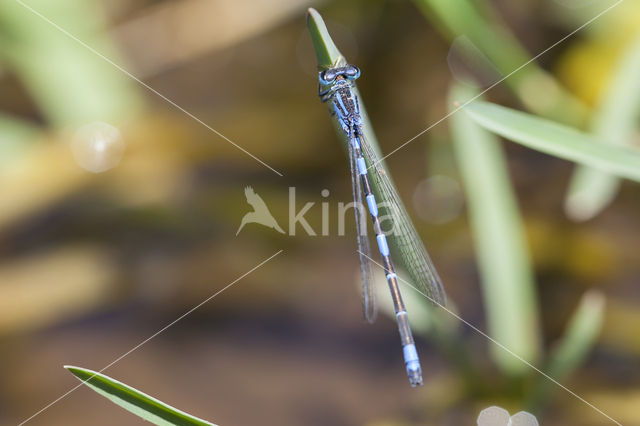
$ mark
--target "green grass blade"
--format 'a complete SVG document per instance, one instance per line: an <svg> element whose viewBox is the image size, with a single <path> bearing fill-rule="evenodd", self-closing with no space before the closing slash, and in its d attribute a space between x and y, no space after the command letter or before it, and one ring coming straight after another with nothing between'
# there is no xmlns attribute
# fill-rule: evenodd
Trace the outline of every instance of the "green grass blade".
<svg viewBox="0 0 640 426"><path fill-rule="evenodd" d="M307 23L316 54L319 69L326 69L333 66L344 65L348 62L340 52L330 36L325 23L320 14L314 8L309 8L307 15Z"/></svg>
<svg viewBox="0 0 640 426"><path fill-rule="evenodd" d="M100 373L87 369L71 366L64 366L68 370L90 388L123 408L144 419L157 425L166 426L174 425L187 426L205 426L203 425L215 426L214 424L190 415L158 400L127 385Z"/></svg>
<svg viewBox="0 0 640 426"><path fill-rule="evenodd" d="M640 182L640 151L633 149L606 144L592 136L569 127L525 113L490 103L484 102L474 102L464 108L465 112L475 121L486 129L532 149L554 156L598 169L617 176Z"/></svg>
<svg viewBox="0 0 640 426"><path fill-rule="evenodd" d="M551 353L546 371L548 375L561 382L580 366L593 346L602 328L604 318L605 298L600 292L590 291L583 296L568 325L565 334ZM530 395L528 405L530 409L539 409L547 403L557 386L540 375Z"/></svg>
<svg viewBox="0 0 640 426"><path fill-rule="evenodd" d="M596 111L592 127L593 134L604 142L619 146L631 146L634 141L634 137L638 130L638 118L640 111L640 38L638 38L627 51L624 55L615 71L610 86ZM615 196L619 187L619 178L600 170L583 166L579 166L575 171L571 181L565 204L565 209L569 217L575 220L586 220L595 216L611 202Z"/></svg>
<svg viewBox="0 0 640 426"><path fill-rule="evenodd" d="M474 238L481 278L481 286L487 314L488 334L519 356L531 363L535 363L540 354L538 307L533 272L528 251L524 228L508 173L505 158L500 143L494 135L484 130L464 114L454 114L451 119L454 152L465 190L472 233ZM526 364L494 344L491 348L494 360L503 372L513 375L523 375L531 370ZM451 110L455 109L454 102L464 102L476 95L475 91L455 85L450 94Z"/></svg>
<svg viewBox="0 0 640 426"><path fill-rule="evenodd" d="M436 27L450 40L462 35L466 36L492 63L503 76L510 76L503 82L523 103L531 112L573 125L581 126L587 115L587 108L561 85L548 73L533 62L524 67L522 66L531 60L531 56L490 7L490 2L484 1L456 0L414 0L417 6Z"/></svg>
<svg viewBox="0 0 640 426"><path fill-rule="evenodd" d="M602 327L604 315L605 299L601 292L592 291L586 293L582 298L567 327L565 334L550 356L548 371L551 376L560 379L564 378L582 362L588 352L593 346L598 335Z"/></svg>

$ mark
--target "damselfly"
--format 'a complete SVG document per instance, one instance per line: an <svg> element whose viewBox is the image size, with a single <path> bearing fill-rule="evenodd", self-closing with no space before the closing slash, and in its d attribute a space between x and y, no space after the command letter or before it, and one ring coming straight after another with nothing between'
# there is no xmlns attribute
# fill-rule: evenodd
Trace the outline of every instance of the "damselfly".
<svg viewBox="0 0 640 426"><path fill-rule="evenodd" d="M322 102L330 101L330 112L335 115L341 128L348 140L348 149L351 171L352 191L356 207L355 213L363 288L363 308L365 317L370 323L375 320L376 308L372 278L370 248L366 232L361 226L358 207L363 205L363 193L371 218L388 285L390 289L401 339L406 370L412 386L422 386L422 373L419 359L398 283L398 278L391 258L391 254L400 258L410 274L415 288L429 298L434 304L445 304L445 294L439 277L398 195L375 150L364 136L364 125L357 96L355 91L354 82L360 75L360 70L356 66L347 65L327 69L319 73L319 95ZM391 250L381 223L381 217L391 222ZM386 214L381 216L383 209Z"/></svg>

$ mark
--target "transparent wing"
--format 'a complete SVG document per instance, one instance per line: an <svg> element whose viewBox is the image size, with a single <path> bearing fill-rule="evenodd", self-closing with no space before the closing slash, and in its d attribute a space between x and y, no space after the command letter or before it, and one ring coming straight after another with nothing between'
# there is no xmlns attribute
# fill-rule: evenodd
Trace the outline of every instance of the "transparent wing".
<svg viewBox="0 0 640 426"><path fill-rule="evenodd" d="M390 178L379 163L379 157L369 143L361 136L360 141L363 154L369 167L369 174L374 193L381 198L378 202L381 211L380 218L387 233L387 237L392 245L399 253L395 253L400 259L411 276L414 285L436 304L445 305L446 297L441 281L435 268ZM389 219L392 223L392 228L386 226Z"/></svg>
<svg viewBox="0 0 640 426"><path fill-rule="evenodd" d="M371 256L370 243L366 233L366 211L360 209L364 206L363 202L362 191L357 170L355 155L351 146L349 147L349 156L351 172L352 193L355 205L354 209L359 254L362 283L362 300L364 317L370 324L375 321L377 314L377 308L373 284L373 271L371 261ZM360 215L364 212L364 220Z"/></svg>

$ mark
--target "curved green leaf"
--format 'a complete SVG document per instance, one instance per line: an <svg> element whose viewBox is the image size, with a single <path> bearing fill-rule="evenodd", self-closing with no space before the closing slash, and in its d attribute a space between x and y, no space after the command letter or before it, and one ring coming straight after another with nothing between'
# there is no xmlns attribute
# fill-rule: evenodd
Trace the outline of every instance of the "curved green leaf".
<svg viewBox="0 0 640 426"><path fill-rule="evenodd" d="M512 141L553 156L596 168L617 176L640 182L640 151L623 147L606 144L590 135L572 128L544 119L535 116L487 102L475 102L463 108L465 112L481 126Z"/></svg>
<svg viewBox="0 0 640 426"><path fill-rule="evenodd" d="M620 146L632 146L635 134L638 130L638 118L640 114L640 51L640 37L638 37L624 55L614 73L613 79L595 114L592 128L595 136L610 144ZM596 215L612 201L619 189L619 179L612 175L596 169L581 166L574 171L565 203L565 210L570 218L577 220L587 220Z"/></svg>
<svg viewBox="0 0 640 426"><path fill-rule="evenodd" d="M144 419L157 425L166 426L176 425L185 426L217 426L211 423L188 414L114 379L95 371L73 366L64 366L90 388L123 408Z"/></svg>

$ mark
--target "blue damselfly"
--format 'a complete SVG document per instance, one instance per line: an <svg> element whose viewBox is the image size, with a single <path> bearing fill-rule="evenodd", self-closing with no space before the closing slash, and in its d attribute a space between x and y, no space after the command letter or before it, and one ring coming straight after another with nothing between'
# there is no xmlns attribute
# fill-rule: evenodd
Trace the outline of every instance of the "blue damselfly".
<svg viewBox="0 0 640 426"><path fill-rule="evenodd" d="M363 232L358 206L363 206L363 192L373 224L373 228L392 298L402 344L406 370L412 387L422 385L422 370L399 286L395 268L391 256L399 256L412 278L411 284L434 303L442 306L445 302L445 294L437 273L399 197L389 176L385 171L377 153L364 136L364 126L354 82L360 75L360 70L354 65L345 65L324 70L319 73L319 95L322 102L330 102L330 112L335 115L341 128L348 140L348 152L351 170L352 191L356 207L355 212L363 290L363 308L365 318L370 322L375 321L376 311L371 266L370 246L365 227ZM389 239L393 244L391 250L381 223L381 217L390 221L393 234ZM382 216L383 209L386 214Z"/></svg>

